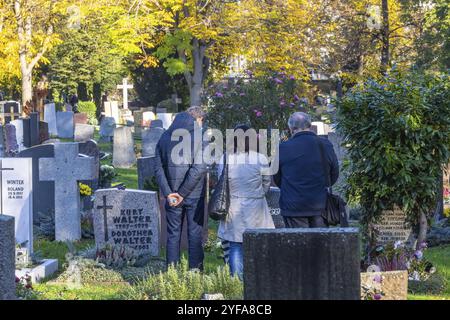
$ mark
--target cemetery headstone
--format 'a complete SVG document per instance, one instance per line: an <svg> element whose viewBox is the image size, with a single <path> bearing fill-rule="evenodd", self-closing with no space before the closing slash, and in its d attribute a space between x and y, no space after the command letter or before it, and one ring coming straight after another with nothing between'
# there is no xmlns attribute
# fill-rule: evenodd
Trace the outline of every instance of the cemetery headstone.
<svg viewBox="0 0 450 320"><path fill-rule="evenodd" d="M72 139L74 136L74 120L73 122L74 113L72 112L57 112L57 126L58 136L59 138L63 138Z"/></svg>
<svg viewBox="0 0 450 320"><path fill-rule="evenodd" d="M406 221L406 215L402 209L396 208L393 210L384 210L382 213L380 222L374 225L375 231L376 229L378 233L377 238L377 244L381 245L385 245L389 243L394 243L400 241L412 246L415 240L414 235L411 228Z"/></svg>
<svg viewBox="0 0 450 320"><path fill-rule="evenodd" d="M100 127L100 136L103 142L104 141L111 141L111 140L114 135L114 131L116 127L116 120L112 117L104 117L101 122Z"/></svg>
<svg viewBox="0 0 450 320"><path fill-rule="evenodd" d="M326 136L327 135L331 132L333 131L331 127L327 124L323 122L318 121L316 122L312 122L311 125L317 127L317 134L320 135Z"/></svg>
<svg viewBox="0 0 450 320"><path fill-rule="evenodd" d="M309 229L259 229L247 230L244 234L243 248L244 264L244 299L249 300L360 300L360 249L359 232L357 228L313 228Z"/></svg>
<svg viewBox="0 0 450 320"><path fill-rule="evenodd" d="M146 181L151 181L152 177L156 176L155 175L155 158L153 157L142 157L137 159L138 182L138 187L140 190L144 190L144 188Z"/></svg>
<svg viewBox="0 0 450 320"><path fill-rule="evenodd" d="M85 113L75 113L74 116L74 124L87 124L88 122L88 115Z"/></svg>
<svg viewBox="0 0 450 320"><path fill-rule="evenodd" d="M15 253L14 218L6 215L0 215L0 300L14 300L16 297L15 272Z"/></svg>
<svg viewBox="0 0 450 320"><path fill-rule="evenodd" d="M270 213L272 217L274 224L276 228L285 228L285 224L283 219L281 215L281 212L279 204L280 194L280 189L276 187L271 187L269 191L266 195L267 202L269 207Z"/></svg>
<svg viewBox="0 0 450 320"><path fill-rule="evenodd" d="M163 128L166 129L168 129L172 123L174 118L174 114L170 113L158 113L157 115L157 119L161 120L163 124Z"/></svg>
<svg viewBox="0 0 450 320"><path fill-rule="evenodd" d="M129 168L136 163L136 157L134 149L134 142L132 132L130 127L121 127L115 129L114 133L113 156L113 166L120 168Z"/></svg>
<svg viewBox="0 0 450 320"><path fill-rule="evenodd" d="M4 126L0 124L0 157L4 157L5 149L5 139L4 130Z"/></svg>
<svg viewBox="0 0 450 320"><path fill-rule="evenodd" d="M19 151L19 146L17 142L16 135L16 130L15 126L9 123L5 125L5 154L9 157L15 157Z"/></svg>
<svg viewBox="0 0 450 320"><path fill-rule="evenodd" d="M40 134L39 129L39 123L40 119L39 114L38 112L31 112L29 118L30 116L30 140L31 146L34 146L40 144L39 138Z"/></svg>
<svg viewBox="0 0 450 320"><path fill-rule="evenodd" d="M344 199L346 199L345 191L347 182L347 172L343 168L343 163L347 156L347 152L346 147L342 145L343 141L342 137L338 134L334 132L329 132L327 138L332 144L339 163L340 171L339 177L337 181L333 187L333 193L334 193L340 196Z"/></svg>
<svg viewBox="0 0 450 320"><path fill-rule="evenodd" d="M19 149L19 151L23 150L25 148L24 143L24 134L23 119L17 119L12 121L11 120L10 124L14 125L16 129L16 138Z"/></svg>
<svg viewBox="0 0 450 320"><path fill-rule="evenodd" d="M132 84L128 84L128 80L127 78L123 78L123 80L122 85L117 85L117 89L122 89L123 91L123 109L128 109L128 89L133 89L133 85Z"/></svg>
<svg viewBox="0 0 450 320"><path fill-rule="evenodd" d="M41 158L39 161L39 176L40 180L49 181L54 181L55 187L55 239L58 241L72 241L79 240L81 236L80 205L80 197L78 187L78 181L93 179L95 172L95 162L93 158L89 157L79 157L78 143L61 143L54 145L54 158Z"/></svg>
<svg viewBox="0 0 450 320"><path fill-rule="evenodd" d="M94 178L89 180L83 180L79 182L81 182L88 185L95 191L98 187L98 183L100 167L100 152L97 144L95 140L88 140L88 141L80 143L79 144L79 153L93 158L94 160L94 168L95 166Z"/></svg>
<svg viewBox="0 0 450 320"><path fill-rule="evenodd" d="M45 121L40 121L39 124L39 144L43 144L42 143L50 138L48 126L48 123L44 122Z"/></svg>
<svg viewBox="0 0 450 320"><path fill-rule="evenodd" d="M48 123L49 130L49 134L52 136L57 136L58 134L57 129L56 112L56 108L54 103L50 103L52 104L46 104L44 107L44 121Z"/></svg>
<svg viewBox="0 0 450 320"><path fill-rule="evenodd" d="M95 191L94 216L94 227L96 244L99 248L103 247L107 244L123 246L129 247L135 251L137 255L146 255L159 256L160 216L159 205L156 192L149 191L131 190L104 189Z"/></svg>
<svg viewBox="0 0 450 320"><path fill-rule="evenodd" d="M161 137L164 132L164 129L160 127L150 127L150 128L142 131L142 156L145 157L155 157L156 147Z"/></svg>
<svg viewBox="0 0 450 320"><path fill-rule="evenodd" d="M114 118L116 124L119 124L120 122L120 117L118 103L117 101L105 101L104 103L105 115L106 117L110 117Z"/></svg>
<svg viewBox="0 0 450 320"><path fill-rule="evenodd" d="M2 158L0 162L1 190L1 207L2 213L11 216L15 217L15 238L17 244L24 244L30 254L33 252L33 216L32 183L32 158Z"/></svg>
<svg viewBox="0 0 450 320"><path fill-rule="evenodd" d="M78 142L82 142L90 140L94 138L94 134L95 128L93 125L84 124L80 124L78 123L76 124L75 125L75 134L74 140Z"/></svg>
<svg viewBox="0 0 450 320"><path fill-rule="evenodd" d="M144 111L142 115L142 125L145 127L149 127L152 121L156 119L156 115L151 111Z"/></svg>
<svg viewBox="0 0 450 320"><path fill-rule="evenodd" d="M54 144L46 144L32 147L19 152L18 157L21 158L32 158L32 189L33 219L35 224L39 224L39 213L46 214L54 212L55 208L55 187L53 181L41 181L39 178L39 158L50 158L54 157Z"/></svg>

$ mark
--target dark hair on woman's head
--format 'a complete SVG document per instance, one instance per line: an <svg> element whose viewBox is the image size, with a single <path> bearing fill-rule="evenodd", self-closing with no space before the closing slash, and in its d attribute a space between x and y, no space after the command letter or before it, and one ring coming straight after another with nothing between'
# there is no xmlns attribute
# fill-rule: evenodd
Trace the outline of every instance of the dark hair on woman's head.
<svg viewBox="0 0 450 320"><path fill-rule="evenodd" d="M252 129L251 127L245 124L240 124L236 126L235 125L234 132L241 130L245 133L249 130ZM245 145L244 149L247 154L250 150L250 138L247 136L245 136ZM234 153L237 153L238 151L238 138L236 135L234 138Z"/></svg>

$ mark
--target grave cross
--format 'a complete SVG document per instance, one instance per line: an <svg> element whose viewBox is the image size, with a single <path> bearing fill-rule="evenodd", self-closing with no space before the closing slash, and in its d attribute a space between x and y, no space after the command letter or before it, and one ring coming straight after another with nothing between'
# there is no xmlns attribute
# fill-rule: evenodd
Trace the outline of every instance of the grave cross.
<svg viewBox="0 0 450 320"><path fill-rule="evenodd" d="M123 78L123 82L122 85L117 85L117 89L123 89L123 107L124 109L128 109L128 89L133 89L133 85L129 84L131 85L128 84L128 80L127 78Z"/></svg>
<svg viewBox="0 0 450 320"><path fill-rule="evenodd" d="M41 158L39 161L39 179L46 181L54 181L55 187L55 236L57 241L78 240L81 238L80 210L80 199L78 185L78 180L92 180L95 176L95 160L91 157L79 157L79 148L78 143L60 143L54 145L54 158Z"/></svg>
<svg viewBox="0 0 450 320"><path fill-rule="evenodd" d="M3 171L11 171L15 169L13 168L3 168L3 165L1 160L0 162L0 211L1 209L0 214L4 215L3 214L3 178Z"/></svg>
<svg viewBox="0 0 450 320"><path fill-rule="evenodd" d="M104 195L103 198L103 205L101 206L97 206L97 209L103 209L104 223L105 243L109 241L109 238L107 226L107 210L110 209L110 210L113 209L113 206L108 206L106 203L106 195Z"/></svg>

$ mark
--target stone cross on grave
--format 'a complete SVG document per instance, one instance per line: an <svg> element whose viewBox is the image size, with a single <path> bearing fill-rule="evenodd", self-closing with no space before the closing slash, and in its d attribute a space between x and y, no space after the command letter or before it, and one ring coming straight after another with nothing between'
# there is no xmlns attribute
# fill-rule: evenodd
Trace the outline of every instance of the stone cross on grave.
<svg viewBox="0 0 450 320"><path fill-rule="evenodd" d="M106 195L104 195L103 198L103 205L99 206L97 206L97 209L103 209L104 226L105 234L105 242L108 242L109 240L108 230L107 217L107 212L108 208L109 210L113 209L113 206L108 206L106 203Z"/></svg>
<svg viewBox="0 0 450 320"><path fill-rule="evenodd" d="M123 78L123 82L122 85L117 85L117 89L123 89L123 109L128 109L128 89L133 89L133 85L132 84L128 84L128 80L127 78Z"/></svg>
<svg viewBox="0 0 450 320"><path fill-rule="evenodd" d="M0 214L3 214L3 194L2 189L3 191L3 184L2 186L3 180L3 171L11 171L15 169L13 168L3 168L3 165L1 160L0 162Z"/></svg>
<svg viewBox="0 0 450 320"><path fill-rule="evenodd" d="M68 240L72 241L81 239L80 195L78 188L78 181L83 180L91 180L95 178L95 160L91 157L79 157L79 147L78 143L60 143L54 145L54 158L41 158L39 164L39 179L46 181L54 181L55 187L55 239L58 241L64 241Z"/></svg>

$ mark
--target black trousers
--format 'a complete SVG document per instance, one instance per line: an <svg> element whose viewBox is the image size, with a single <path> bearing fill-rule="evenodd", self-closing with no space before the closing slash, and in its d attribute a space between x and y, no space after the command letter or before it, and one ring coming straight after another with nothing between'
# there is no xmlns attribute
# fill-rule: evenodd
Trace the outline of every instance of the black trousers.
<svg viewBox="0 0 450 320"><path fill-rule="evenodd" d="M283 219L285 223L286 228L328 228L328 225L325 220L322 216L300 217L288 217L284 216Z"/></svg>

